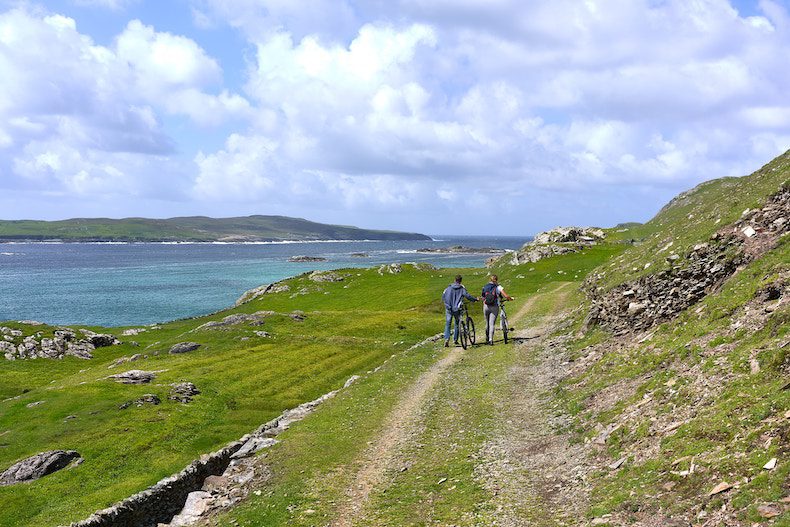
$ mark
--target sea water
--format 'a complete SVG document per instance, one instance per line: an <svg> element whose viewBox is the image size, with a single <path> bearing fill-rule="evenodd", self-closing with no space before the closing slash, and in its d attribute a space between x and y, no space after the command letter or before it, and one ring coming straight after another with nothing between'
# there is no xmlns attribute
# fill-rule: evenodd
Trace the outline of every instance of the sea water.
<svg viewBox="0 0 790 527"><path fill-rule="evenodd" d="M36 320L52 324L79 324L109 326L141 325L206 314L231 306L244 291L308 271L356 267L372 267L387 263L423 262L446 268L481 267L490 254L445 254L416 252L421 248L442 248L454 245L516 249L526 242L525 238L501 237L463 237L435 236L433 241L306 242L246 244L142 243L34 243L0 244L0 320ZM290 256L302 255L326 258L325 262L288 262ZM367 257L354 257L353 253L366 253Z"/></svg>

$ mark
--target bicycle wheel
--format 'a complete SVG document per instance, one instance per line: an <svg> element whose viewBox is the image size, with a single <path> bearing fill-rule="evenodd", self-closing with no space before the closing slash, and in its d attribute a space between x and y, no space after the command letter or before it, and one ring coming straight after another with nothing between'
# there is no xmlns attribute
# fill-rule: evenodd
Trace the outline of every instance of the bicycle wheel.
<svg viewBox="0 0 790 527"><path fill-rule="evenodd" d="M501 327L503 334L504 343L506 344L508 341L508 322L506 316L502 316L501 319Z"/></svg>
<svg viewBox="0 0 790 527"><path fill-rule="evenodd" d="M467 349L468 345L468 332L467 327L465 322L461 322L460 331L460 338L462 347L464 350Z"/></svg>
<svg viewBox="0 0 790 527"><path fill-rule="evenodd" d="M466 320L467 330L468 328L469 341L471 345L476 345L476 337L475 326L472 318L468 317Z"/></svg>

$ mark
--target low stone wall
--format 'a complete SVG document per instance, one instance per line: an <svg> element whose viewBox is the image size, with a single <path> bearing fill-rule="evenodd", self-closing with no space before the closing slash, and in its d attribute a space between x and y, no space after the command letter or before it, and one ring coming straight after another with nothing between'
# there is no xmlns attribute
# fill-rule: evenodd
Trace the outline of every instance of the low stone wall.
<svg viewBox="0 0 790 527"><path fill-rule="evenodd" d="M245 441L239 440L218 451L193 462L179 473L162 480L152 487L130 497L109 508L96 512L85 520L71 524L71 527L155 527L160 523L166 523L181 510L189 493L200 488L207 477L222 474L229 464L233 455L243 447Z"/></svg>

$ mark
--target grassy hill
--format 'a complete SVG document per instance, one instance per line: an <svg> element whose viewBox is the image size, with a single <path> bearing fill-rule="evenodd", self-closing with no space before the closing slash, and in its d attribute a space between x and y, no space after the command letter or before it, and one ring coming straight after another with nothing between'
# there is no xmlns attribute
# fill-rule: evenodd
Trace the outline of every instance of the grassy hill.
<svg viewBox="0 0 790 527"><path fill-rule="evenodd" d="M97 241L156 242L162 241L205 242L225 241L229 242L295 240L431 240L423 234L363 229L355 227L321 224L298 218L256 215L254 216L229 218L185 217L162 219L132 218L117 219L99 218L80 218L57 221L11 220L0 220L0 241L29 240Z"/></svg>
<svg viewBox="0 0 790 527"><path fill-rule="evenodd" d="M790 178L790 152L749 176L710 181L675 199L648 223L612 228L606 242L573 253L515 266L500 260L494 270L516 301L507 305L518 343L474 347L464 352L437 342L414 346L442 329L444 319L439 294L457 271L416 267L340 270L327 281L300 275L248 303L210 316L149 327L116 346L97 348L92 359L0 361L0 469L37 452L58 448L79 450L85 463L30 483L0 488L0 526L53 526L75 521L147 487L198 458L246 434L284 410L343 386L351 374L362 378L277 437L279 443L254 457L255 479L243 485L238 504L212 513L198 525L226 526L395 525L790 525L790 307L790 246L786 229L760 233L741 247L765 240L759 251L679 313L640 326L637 312L628 332L591 322L590 311L599 295L621 295L625 288L657 283L649 277L669 276L719 231L741 230L745 209L760 209ZM105 377L133 368L159 372L152 385L117 385ZM191 381L202 391L189 405L166 399L171 382ZM486 281L487 269L466 269L463 281L474 295ZM25 335L51 336L57 328L4 322ZM171 345L185 340L201 343L200 349L176 356L167 352ZM160 396L161 404L118 408L148 393ZM235 324L221 323L227 316L257 314L260 323L243 318ZM472 306L479 339L482 332L479 306ZM112 367L115 360L136 354L141 358ZM126 328L88 328L120 335Z"/></svg>

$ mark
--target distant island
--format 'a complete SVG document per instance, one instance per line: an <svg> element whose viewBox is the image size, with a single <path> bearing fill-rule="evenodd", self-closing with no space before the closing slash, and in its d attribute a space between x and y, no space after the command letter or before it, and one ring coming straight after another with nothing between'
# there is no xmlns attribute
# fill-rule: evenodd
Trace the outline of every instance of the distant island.
<svg viewBox="0 0 790 527"><path fill-rule="evenodd" d="M215 218L200 216L163 219L135 218L112 219L106 218L79 218L56 221L24 220L0 220L0 242L36 242L51 241L74 242L224 242L229 243L295 241L347 240L432 240L429 236L417 233L363 229L351 226L329 225L293 217L253 215L245 217Z"/></svg>

